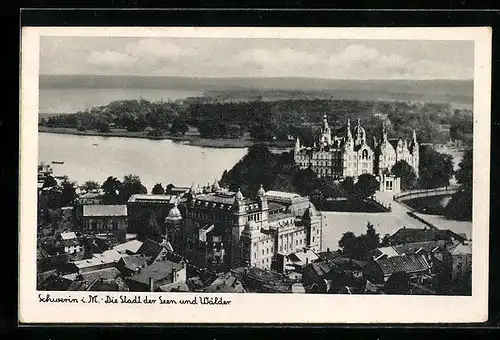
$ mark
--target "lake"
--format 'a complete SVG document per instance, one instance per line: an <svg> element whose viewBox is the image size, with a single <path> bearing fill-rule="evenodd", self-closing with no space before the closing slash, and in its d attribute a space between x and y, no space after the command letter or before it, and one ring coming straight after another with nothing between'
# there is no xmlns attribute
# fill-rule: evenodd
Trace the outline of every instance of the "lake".
<svg viewBox="0 0 500 340"><path fill-rule="evenodd" d="M142 98L149 101L153 101L168 100L172 101L188 97L204 95L202 91L191 91L164 89L92 89L84 88L80 89L70 88L68 89L40 89L39 96L39 112L44 113L72 113L85 110L97 106L106 105L113 101L122 100L138 100Z"/></svg>
<svg viewBox="0 0 500 340"><path fill-rule="evenodd" d="M246 148L232 148L218 149L193 146L182 144L169 140L154 140L134 138L87 136L83 136L43 133L38 133L39 161L49 163L53 161L65 162L62 164L51 164L55 175L67 175L71 180L82 184L89 179L102 183L109 176L114 176L121 180L126 174L135 174L139 176L149 192L156 183L161 183L165 186L170 183L180 186L189 186L193 183L202 185L213 183L215 179L220 179L224 170L230 170L247 152Z"/></svg>

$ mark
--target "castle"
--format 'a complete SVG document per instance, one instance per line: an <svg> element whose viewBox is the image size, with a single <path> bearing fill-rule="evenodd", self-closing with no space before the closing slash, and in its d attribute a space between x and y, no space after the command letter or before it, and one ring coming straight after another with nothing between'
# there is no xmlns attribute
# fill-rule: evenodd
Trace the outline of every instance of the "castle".
<svg viewBox="0 0 500 340"><path fill-rule="evenodd" d="M322 217L308 198L297 194L275 191L266 191L261 187L252 197L244 197L241 191L234 192L221 188L216 181L210 191L201 192L199 188L192 187L186 195L186 215L184 219L175 204L166 220L166 238L173 246L176 252L183 254L190 263L202 267L220 270L242 266L250 266L269 270L275 266L278 255L287 255L305 249L321 251L322 227Z"/></svg>
<svg viewBox="0 0 500 340"><path fill-rule="evenodd" d="M356 126L351 130L350 120L347 120L345 136L333 136L325 114L318 143L311 147L305 147L300 144L300 140L297 137L294 152L294 160L301 170L310 167L320 177L331 177L339 180L348 177L356 178L362 174L370 174L380 177L386 176L396 162L403 160L412 166L418 178L419 147L414 130L411 142L401 139L389 139L384 125L381 138L377 140L374 136L370 146L367 142L366 130L361 126L359 118Z"/></svg>

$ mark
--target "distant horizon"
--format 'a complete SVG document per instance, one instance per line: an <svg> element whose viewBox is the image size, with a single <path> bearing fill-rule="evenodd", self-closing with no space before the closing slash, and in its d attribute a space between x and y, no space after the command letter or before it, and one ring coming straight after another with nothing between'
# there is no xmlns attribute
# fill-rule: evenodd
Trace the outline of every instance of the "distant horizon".
<svg viewBox="0 0 500 340"><path fill-rule="evenodd" d="M195 76L163 75L159 75L115 74L66 74L62 73L60 74L39 74L39 77L52 76L62 76L69 77L67 76L84 77L131 77L154 78L178 78L201 79L285 79L289 78L304 79L339 80L372 81L473 81L475 78L459 78L461 79L453 78L331 78L315 76Z"/></svg>

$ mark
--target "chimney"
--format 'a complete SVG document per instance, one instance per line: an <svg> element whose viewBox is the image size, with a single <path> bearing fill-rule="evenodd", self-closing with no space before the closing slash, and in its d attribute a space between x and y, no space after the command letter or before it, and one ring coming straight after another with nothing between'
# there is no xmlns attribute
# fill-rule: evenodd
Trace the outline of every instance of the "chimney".
<svg viewBox="0 0 500 340"><path fill-rule="evenodd" d="M154 280L151 276L149 279L150 292L154 292Z"/></svg>
<svg viewBox="0 0 500 340"><path fill-rule="evenodd" d="M307 256L306 261L306 267L309 263L309 259Z"/></svg>
<svg viewBox="0 0 500 340"><path fill-rule="evenodd" d="M330 248L327 248L327 252L330 253Z"/></svg>
<svg viewBox="0 0 500 340"><path fill-rule="evenodd" d="M172 283L177 281L176 278L177 270L176 268L172 268Z"/></svg>

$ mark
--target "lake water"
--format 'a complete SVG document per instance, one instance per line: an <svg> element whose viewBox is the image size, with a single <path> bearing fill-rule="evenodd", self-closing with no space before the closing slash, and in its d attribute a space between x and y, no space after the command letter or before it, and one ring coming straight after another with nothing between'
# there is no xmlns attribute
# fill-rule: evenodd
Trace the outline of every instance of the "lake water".
<svg viewBox="0 0 500 340"><path fill-rule="evenodd" d="M95 106L106 105L113 101L120 100L138 100L143 98L149 101L169 100L172 101L193 96L201 96L203 92L164 89L71 89L40 89L39 96L39 112L44 113L72 113L81 110L89 109Z"/></svg>
<svg viewBox="0 0 500 340"><path fill-rule="evenodd" d="M179 186L189 186L193 183L204 185L212 182L216 179L220 179L224 170L230 170L246 153L248 149L242 148L236 149L228 148L222 149L208 148L186 145L167 140L155 140L117 137L82 136L44 133L38 133L39 141L39 162L61 161L65 164L51 164L55 175L66 175L72 180L82 184L89 179L102 183L109 175L122 179L125 174L137 174L150 192L155 183L162 183L165 187L169 182Z"/></svg>

